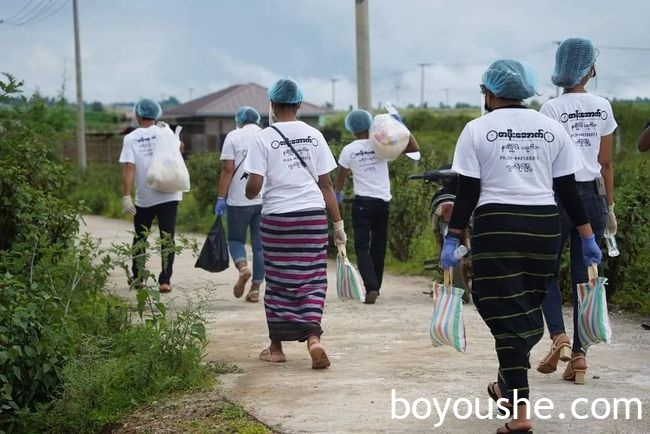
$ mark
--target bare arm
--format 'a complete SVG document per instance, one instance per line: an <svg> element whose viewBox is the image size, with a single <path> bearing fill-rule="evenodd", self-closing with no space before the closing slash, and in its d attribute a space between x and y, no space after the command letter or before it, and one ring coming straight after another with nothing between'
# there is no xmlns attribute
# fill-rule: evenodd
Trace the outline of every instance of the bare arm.
<svg viewBox="0 0 650 434"><path fill-rule="evenodd" d="M122 170L122 190L123 196L131 196L131 190L134 182L135 172L135 165L132 163L124 163Z"/></svg>
<svg viewBox="0 0 650 434"><path fill-rule="evenodd" d="M598 160L601 166L601 174L603 177L605 185L608 205L612 205L614 202L614 177L612 155L613 139L613 135L611 134L601 137L600 149L598 157Z"/></svg>
<svg viewBox="0 0 650 434"><path fill-rule="evenodd" d="M340 212L333 187L330 179L329 174L319 175L318 181L318 185L323 195L326 205L327 210L331 218L335 222L342 220ZM249 181L250 184L250 178Z"/></svg>
<svg viewBox="0 0 650 434"><path fill-rule="evenodd" d="M341 166L339 166L338 174L337 177L334 188L335 191L339 192L343 190L346 180L350 172L350 169L345 168Z"/></svg>
<svg viewBox="0 0 650 434"><path fill-rule="evenodd" d="M246 186L246 191L245 193L247 198L251 200L258 196L261 190L263 184L264 178L263 176L256 174L249 173L248 180Z"/></svg>
<svg viewBox="0 0 650 434"><path fill-rule="evenodd" d="M414 136L411 133L407 146L404 151L404 153L408 153L420 151L420 148L418 143Z"/></svg>
<svg viewBox="0 0 650 434"><path fill-rule="evenodd" d="M222 160L222 163L220 177L218 188L218 197L225 198L227 194L229 187L231 183L234 171L234 160Z"/></svg>
<svg viewBox="0 0 650 434"><path fill-rule="evenodd" d="M649 150L650 150L650 127L644 130L638 139L637 148L640 152L645 152Z"/></svg>

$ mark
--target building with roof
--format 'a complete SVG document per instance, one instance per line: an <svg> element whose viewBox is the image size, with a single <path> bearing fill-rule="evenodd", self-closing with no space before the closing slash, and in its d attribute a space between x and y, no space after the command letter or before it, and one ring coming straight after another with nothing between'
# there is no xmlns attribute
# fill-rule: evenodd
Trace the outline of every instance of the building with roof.
<svg viewBox="0 0 650 434"><path fill-rule="evenodd" d="M254 83L232 85L219 91L198 98L165 111L162 116L162 120L182 126L182 139L186 147L185 151L190 153L220 150L227 133L236 128L234 117L238 108L245 105L255 108L260 114L262 118L261 123L263 127L268 126L269 104L266 88ZM320 126L321 117L328 113L326 109L304 101L298 113L299 119L317 128Z"/></svg>

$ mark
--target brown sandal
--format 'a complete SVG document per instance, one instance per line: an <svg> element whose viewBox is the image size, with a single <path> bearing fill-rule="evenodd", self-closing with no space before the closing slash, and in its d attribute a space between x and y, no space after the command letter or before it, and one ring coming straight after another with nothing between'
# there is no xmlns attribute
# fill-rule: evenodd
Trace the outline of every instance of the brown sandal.
<svg viewBox="0 0 650 434"><path fill-rule="evenodd" d="M549 374L555 372L559 361L567 362L571 359L570 355L571 355L570 339L566 334L562 333L553 340L551 348L549 352L539 364L537 367L537 371L544 374Z"/></svg>
<svg viewBox="0 0 650 434"><path fill-rule="evenodd" d="M308 341L308 349L310 356L312 360L312 369L323 369L328 368L331 364L324 349L321 344L317 341L313 341L310 345Z"/></svg>
<svg viewBox="0 0 650 434"><path fill-rule="evenodd" d="M243 295L245 288L246 284L251 277L252 274L250 268L244 266L239 272L239 277L233 288L233 294L235 298L239 298Z"/></svg>
<svg viewBox="0 0 650 434"><path fill-rule="evenodd" d="M260 353L259 358L264 361L277 363L286 362L286 356L284 353L276 354L272 354L270 348L270 347L265 349Z"/></svg>
<svg viewBox="0 0 650 434"><path fill-rule="evenodd" d="M574 357L573 357L567 365L566 369L563 375L563 379L569 381L574 381L575 384L585 384L585 374L588 367L586 361L586 355L579 355Z"/></svg>
<svg viewBox="0 0 650 434"><path fill-rule="evenodd" d="M167 293L171 292L172 288L170 284L166 283L161 283L159 286L159 292L162 293Z"/></svg>

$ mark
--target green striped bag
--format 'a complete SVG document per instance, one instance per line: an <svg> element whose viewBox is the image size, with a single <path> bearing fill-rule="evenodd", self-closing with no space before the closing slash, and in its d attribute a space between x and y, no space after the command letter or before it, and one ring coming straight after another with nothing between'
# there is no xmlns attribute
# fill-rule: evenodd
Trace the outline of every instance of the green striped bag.
<svg viewBox="0 0 650 434"><path fill-rule="evenodd" d="M582 344L585 349L592 345L602 342L607 343L611 343L612 332L608 314L605 286L607 279L603 277L598 277L598 271L596 265L592 264L589 268L589 282L577 285L577 292L579 304L578 317L578 333Z"/></svg>
<svg viewBox="0 0 650 434"><path fill-rule="evenodd" d="M339 252L337 258L337 274L336 285L338 298L343 301L354 300L362 303L365 299L365 289L361 278L357 271L349 261L346 254L346 250L344 245L339 245L338 248Z"/></svg>
<svg viewBox="0 0 650 434"><path fill-rule="evenodd" d="M433 299L434 307L429 330L432 342L435 347L446 345L453 346L458 352L465 352L466 346L466 342L465 329L462 308L463 303L462 298L464 291L462 288L453 287L451 281L452 269L444 270L444 283L434 282L433 289Z"/></svg>

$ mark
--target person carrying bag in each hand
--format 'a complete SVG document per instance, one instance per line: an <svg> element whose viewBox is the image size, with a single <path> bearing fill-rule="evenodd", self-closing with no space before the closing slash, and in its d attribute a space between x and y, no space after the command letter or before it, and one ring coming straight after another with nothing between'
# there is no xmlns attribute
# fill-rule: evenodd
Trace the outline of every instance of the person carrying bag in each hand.
<svg viewBox="0 0 650 434"><path fill-rule="evenodd" d="M494 62L483 74L481 88L488 114L467 123L458 139L451 169L459 174L457 193L448 233L445 237L440 260L444 268L456 266L460 260L453 255L459 243L459 237L473 213L472 250L473 283L472 290L475 306L494 337L498 361L497 381L488 384L487 393L495 400L505 398L511 415L515 389L519 400L529 399L530 391L527 373L531 348L543 337L544 325L541 306L546 294L546 282L556 271L556 258L560 240L560 219L554 191L581 235L583 267L600 261L601 257L583 204L577 190L574 174L581 166L570 138L559 123L525 106L523 100L535 96L535 76L532 69L515 60L503 59ZM529 432L533 424L527 417L526 403L521 403L511 421L496 432Z"/></svg>

